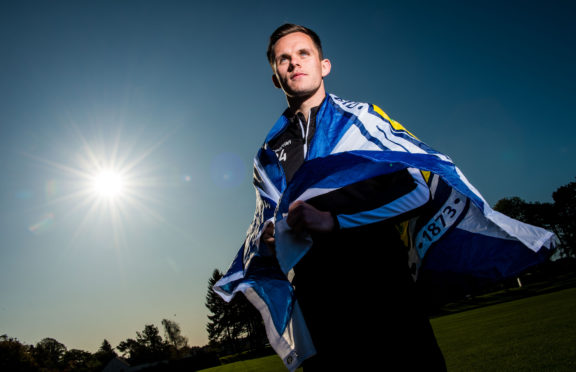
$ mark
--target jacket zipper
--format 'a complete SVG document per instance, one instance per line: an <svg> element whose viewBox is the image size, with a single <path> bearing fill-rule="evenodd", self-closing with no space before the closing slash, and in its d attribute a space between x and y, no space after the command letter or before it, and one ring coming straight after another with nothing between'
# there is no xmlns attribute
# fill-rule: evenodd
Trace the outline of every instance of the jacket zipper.
<svg viewBox="0 0 576 372"><path fill-rule="evenodd" d="M307 156L308 138L309 128L312 111L311 109L308 116L306 127L306 130L304 130L304 126L300 117L301 116L298 116L301 132L302 135L304 140L303 150L304 154L304 160L306 160Z"/></svg>

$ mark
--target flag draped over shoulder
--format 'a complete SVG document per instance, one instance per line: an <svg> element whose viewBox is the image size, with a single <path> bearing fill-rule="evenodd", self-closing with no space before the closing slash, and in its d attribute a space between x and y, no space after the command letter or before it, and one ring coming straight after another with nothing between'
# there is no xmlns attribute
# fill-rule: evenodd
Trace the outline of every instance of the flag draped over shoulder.
<svg viewBox="0 0 576 372"><path fill-rule="evenodd" d="M245 241L224 277L215 286L215 291L228 301L238 292L242 292L262 314L270 343L291 372L315 352L290 281L292 269L311 247L312 243L310 236L294 234L284 221L289 205L296 200L306 200L366 179L408 168L417 169L422 173L429 187L431 200L420 215L401 224L403 241L410 249L410 266L416 279L419 272L450 273L487 280L498 280L516 275L527 268L547 260L556 243L556 237L549 231L514 220L493 210L448 157L434 150L419 140L375 105L348 101L329 95L317 113L317 127L306 160L288 186L276 154L265 145L286 127L288 120L283 115L272 129L254 161L254 183L256 190L256 211ZM270 252L264 244L260 245L260 237L267 224L275 223L276 252ZM336 277L341 268L332 268Z"/></svg>

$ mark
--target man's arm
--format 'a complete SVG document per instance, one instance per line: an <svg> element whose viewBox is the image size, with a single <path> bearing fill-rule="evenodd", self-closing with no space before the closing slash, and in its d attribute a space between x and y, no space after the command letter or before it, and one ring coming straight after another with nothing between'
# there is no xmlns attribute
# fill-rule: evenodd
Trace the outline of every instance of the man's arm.
<svg viewBox="0 0 576 372"><path fill-rule="evenodd" d="M287 224L296 230L306 230L312 232L328 232L338 228L350 228L391 219L406 218L409 213L414 211L427 203L430 198L429 189L420 171L412 168L378 177L356 183L320 196L315 197L305 202L297 201L290 206L287 218Z"/></svg>
<svg viewBox="0 0 576 372"><path fill-rule="evenodd" d="M310 204L299 200L292 203L289 207L288 214L286 222L291 228L297 232L301 231L318 232L329 232L334 230L337 224L331 212L319 210Z"/></svg>

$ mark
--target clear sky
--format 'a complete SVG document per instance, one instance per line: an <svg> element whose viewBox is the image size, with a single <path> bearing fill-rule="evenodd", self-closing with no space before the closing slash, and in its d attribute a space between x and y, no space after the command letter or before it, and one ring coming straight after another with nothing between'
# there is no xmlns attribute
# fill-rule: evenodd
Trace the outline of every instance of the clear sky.
<svg viewBox="0 0 576 372"><path fill-rule="evenodd" d="M106 337L114 347L151 323L159 326L163 318L177 321L193 347L207 344L205 296L209 277L215 268L225 270L242 242L252 216L255 197L251 184L251 159L286 104L281 92L273 87L265 50L269 34L283 22L301 23L317 31L323 39L325 54L332 62L332 71L325 81L328 91L346 99L373 102L428 144L450 156L491 204L504 197L518 196L528 201L551 201L552 192L576 177L576 22L574 1L312 1L296 2L246 1L14 1L0 2L0 333L34 344L48 336L68 346L94 352ZM108 198L96 189L98 172L111 169L121 173L122 191Z"/></svg>

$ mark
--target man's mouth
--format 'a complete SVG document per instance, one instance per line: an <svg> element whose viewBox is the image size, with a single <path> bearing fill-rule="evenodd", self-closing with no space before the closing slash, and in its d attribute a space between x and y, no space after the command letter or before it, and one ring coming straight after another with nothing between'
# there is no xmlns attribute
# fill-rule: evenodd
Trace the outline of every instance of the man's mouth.
<svg viewBox="0 0 576 372"><path fill-rule="evenodd" d="M292 80L302 77L307 75L304 73L298 72L300 73L296 73L291 76L291 77Z"/></svg>

